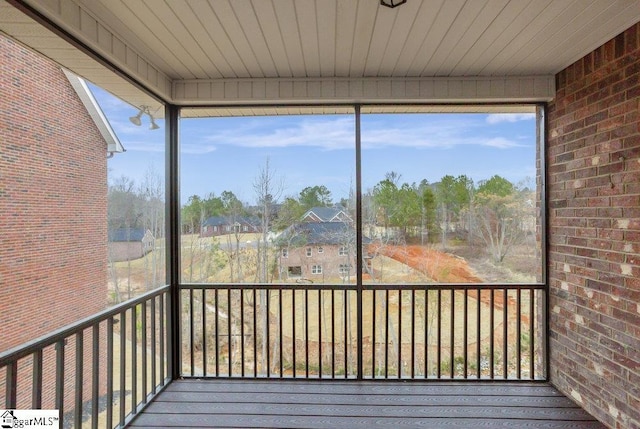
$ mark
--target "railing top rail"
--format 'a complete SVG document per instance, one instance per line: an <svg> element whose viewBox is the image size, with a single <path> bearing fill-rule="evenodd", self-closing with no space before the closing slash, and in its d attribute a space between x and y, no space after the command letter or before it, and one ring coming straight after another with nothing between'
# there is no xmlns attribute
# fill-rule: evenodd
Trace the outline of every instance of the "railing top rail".
<svg viewBox="0 0 640 429"><path fill-rule="evenodd" d="M277 290L281 289L290 290L358 290L358 284L327 284L305 283L230 283L184 283L178 287L182 290L225 290L229 289L236 290ZM507 283L498 284L490 283L467 283L401 284L362 284L362 290L396 290L400 289L405 290L462 290L466 289L475 290L479 289L484 290L502 290L506 289L513 290L542 290L546 288L545 283L515 283L511 284Z"/></svg>
<svg viewBox="0 0 640 429"><path fill-rule="evenodd" d="M0 367L4 366L44 348L49 346L76 333L84 330L113 316L129 309L152 298L167 292L171 286L167 285L158 288L93 315L68 325L24 344L0 353Z"/></svg>

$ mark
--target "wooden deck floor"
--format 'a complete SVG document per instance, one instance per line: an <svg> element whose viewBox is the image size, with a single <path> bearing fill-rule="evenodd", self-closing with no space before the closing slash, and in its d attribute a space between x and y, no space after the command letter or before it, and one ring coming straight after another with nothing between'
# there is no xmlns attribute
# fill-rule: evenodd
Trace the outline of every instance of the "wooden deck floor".
<svg viewBox="0 0 640 429"><path fill-rule="evenodd" d="M131 428L197 427L202 428L327 428L335 429L418 428L604 428L595 419L548 384L468 383L448 383L321 381L182 380L174 382L130 424Z"/></svg>

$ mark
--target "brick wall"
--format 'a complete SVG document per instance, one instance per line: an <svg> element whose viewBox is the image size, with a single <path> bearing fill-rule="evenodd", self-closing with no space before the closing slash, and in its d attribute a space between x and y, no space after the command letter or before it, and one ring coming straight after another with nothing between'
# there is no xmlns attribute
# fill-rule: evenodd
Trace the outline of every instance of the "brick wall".
<svg viewBox="0 0 640 429"><path fill-rule="evenodd" d="M70 323L94 314L105 308L107 295L107 256L106 201L107 189L106 144L65 76L58 66L11 40L0 35L0 352L19 345ZM45 350L43 392L43 407L53 408L55 370L53 348ZM18 377L20 408L30 407L30 391L31 363L30 359L21 362ZM73 392L75 347L72 338L66 345L65 391ZM91 368L86 363L84 392L90 392ZM73 395L66 395L66 410L72 409ZM4 372L1 373L0 386L4 385ZM85 362L91 362L89 354L85 353Z"/></svg>
<svg viewBox="0 0 640 429"><path fill-rule="evenodd" d="M556 99L549 105L549 140L547 152L548 172L550 249L549 258L550 290L550 325L551 381L562 391L611 428L640 428L640 65L640 24L637 24L558 74Z"/></svg>

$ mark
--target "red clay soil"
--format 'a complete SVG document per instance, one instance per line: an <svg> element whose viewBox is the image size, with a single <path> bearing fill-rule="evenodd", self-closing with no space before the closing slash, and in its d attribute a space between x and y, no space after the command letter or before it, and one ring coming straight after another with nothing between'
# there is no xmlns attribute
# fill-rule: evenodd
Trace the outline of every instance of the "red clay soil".
<svg viewBox="0 0 640 429"><path fill-rule="evenodd" d="M420 246L387 246L373 246L371 250L376 253L389 257L425 274L434 281L440 283L481 283L484 281L476 276L472 271L465 260L450 254L427 248Z"/></svg>
<svg viewBox="0 0 640 429"><path fill-rule="evenodd" d="M476 276L463 258L447 253L419 246L394 246L390 245L382 246L378 246L372 245L369 251L389 257L425 274L431 278L434 282L443 283L484 283L484 280ZM498 309L503 308L504 298L502 293L498 293L493 296L493 305ZM490 294L482 294L481 299L485 304L490 304ZM512 297L508 298L509 307L515 308L515 302ZM469 296L476 296L477 292L474 290L469 290ZM528 317L522 316L523 322L528 323Z"/></svg>

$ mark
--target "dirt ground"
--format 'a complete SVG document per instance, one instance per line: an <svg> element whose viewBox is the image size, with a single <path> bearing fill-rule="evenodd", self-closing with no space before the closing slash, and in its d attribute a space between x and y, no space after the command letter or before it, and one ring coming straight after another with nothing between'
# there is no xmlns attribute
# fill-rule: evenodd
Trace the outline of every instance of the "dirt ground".
<svg viewBox="0 0 640 429"><path fill-rule="evenodd" d="M435 282L442 283L480 283L484 280L476 275L465 260L452 254L443 252L433 249L415 245L399 246L389 246L373 247L373 252L389 257L425 274Z"/></svg>

